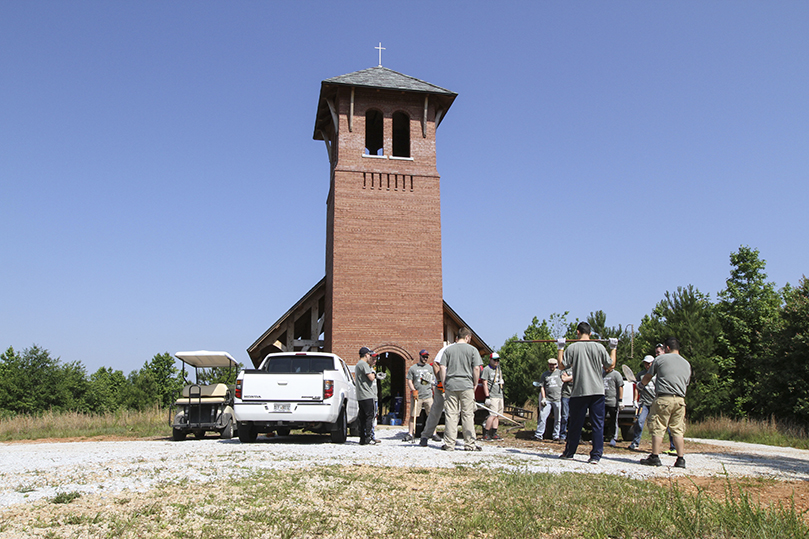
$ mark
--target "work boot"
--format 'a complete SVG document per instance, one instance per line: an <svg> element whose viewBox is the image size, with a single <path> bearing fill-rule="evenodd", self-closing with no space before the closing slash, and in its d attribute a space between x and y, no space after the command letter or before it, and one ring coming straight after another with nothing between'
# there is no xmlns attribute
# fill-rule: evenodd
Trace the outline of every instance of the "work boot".
<svg viewBox="0 0 809 539"><path fill-rule="evenodd" d="M647 458L639 460L641 464L649 466L662 466L662 463L658 455L650 454Z"/></svg>

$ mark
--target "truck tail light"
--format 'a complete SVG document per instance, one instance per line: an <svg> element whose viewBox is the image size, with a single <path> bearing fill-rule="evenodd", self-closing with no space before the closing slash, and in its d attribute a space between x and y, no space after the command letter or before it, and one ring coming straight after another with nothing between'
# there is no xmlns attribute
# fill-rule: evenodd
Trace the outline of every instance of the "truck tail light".
<svg viewBox="0 0 809 539"><path fill-rule="evenodd" d="M324 380L324 385L323 389L324 399L331 398L334 394L334 382L331 380Z"/></svg>
<svg viewBox="0 0 809 539"><path fill-rule="evenodd" d="M236 382L235 393L235 397L239 399L243 398L242 397L242 386L243 380L237 380Z"/></svg>

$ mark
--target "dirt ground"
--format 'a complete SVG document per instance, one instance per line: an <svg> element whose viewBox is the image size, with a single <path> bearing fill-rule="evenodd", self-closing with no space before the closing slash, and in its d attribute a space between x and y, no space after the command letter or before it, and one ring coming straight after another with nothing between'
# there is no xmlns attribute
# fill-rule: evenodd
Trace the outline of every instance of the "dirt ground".
<svg viewBox="0 0 809 539"><path fill-rule="evenodd" d="M804 516L805 520L809 523L809 481L782 481L766 478L747 477L735 478L680 475L671 477L649 479L654 483L664 487L675 485L683 491L692 494L701 493L723 501L727 496L738 497L741 489L754 503L759 503L765 506L780 505L787 507L794 505L795 509ZM502 444L520 449L543 448L562 451L564 445L548 441L539 442L532 439L532 433L523 431L508 436ZM131 438L115 436L100 436L89 438L76 438L23 440L12 442L16 444L30 444L80 442L116 441L132 440ZM604 450L605 455L616 454L644 456L650 449L648 443L642 442L639 452L626 449L627 443L621 443L615 449L606 444ZM727 448L705 444L686 444L686 454L692 449L700 452L727 451ZM578 453L586 453L589 449L589 442L582 442ZM169 439L164 437L146 438L152 440Z"/></svg>

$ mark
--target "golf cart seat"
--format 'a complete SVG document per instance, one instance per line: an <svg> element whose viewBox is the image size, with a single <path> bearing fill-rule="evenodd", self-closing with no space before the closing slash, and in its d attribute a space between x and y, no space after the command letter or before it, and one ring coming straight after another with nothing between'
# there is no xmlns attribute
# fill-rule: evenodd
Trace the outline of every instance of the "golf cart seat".
<svg viewBox="0 0 809 539"><path fill-rule="evenodd" d="M228 387L226 384L219 383L210 385L196 385L192 384L186 385L183 389L181 398L177 399L175 405L182 405L198 403L200 402L210 404L225 403L228 395Z"/></svg>

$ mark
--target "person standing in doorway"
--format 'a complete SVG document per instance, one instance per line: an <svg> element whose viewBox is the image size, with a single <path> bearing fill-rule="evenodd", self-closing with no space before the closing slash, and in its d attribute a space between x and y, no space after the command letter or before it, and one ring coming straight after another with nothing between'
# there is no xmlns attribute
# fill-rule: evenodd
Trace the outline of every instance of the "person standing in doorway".
<svg viewBox="0 0 809 539"><path fill-rule="evenodd" d="M409 420L408 427L408 433L405 437L405 441L414 441L416 420L423 409L428 417L433 403L433 382L435 378L432 366L428 364L429 356L427 350L421 350L419 354L419 359L417 364L412 365L408 371L406 382L411 395Z"/></svg>

